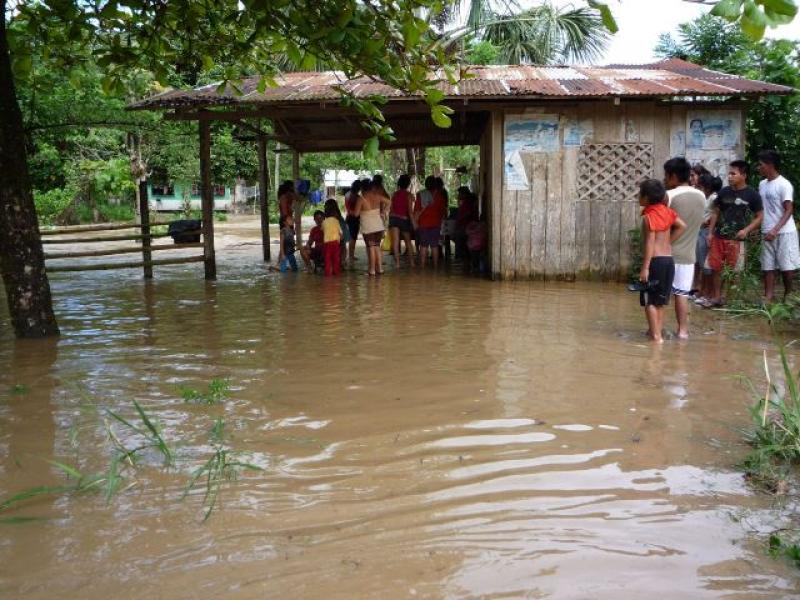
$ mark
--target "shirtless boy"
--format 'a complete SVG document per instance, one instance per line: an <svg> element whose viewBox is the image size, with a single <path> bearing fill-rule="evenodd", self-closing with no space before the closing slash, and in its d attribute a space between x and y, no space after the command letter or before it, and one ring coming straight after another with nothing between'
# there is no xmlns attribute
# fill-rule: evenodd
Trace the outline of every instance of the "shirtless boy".
<svg viewBox="0 0 800 600"><path fill-rule="evenodd" d="M654 178L643 182L640 186L639 202L642 207L642 228L643 260L639 279L645 287L640 293L640 303L644 308L649 327L648 336L655 343L663 343L662 332L665 306L669 303L675 271L675 265L672 255L672 242L684 232L686 225L678 216L676 212L667 206L667 195L663 184Z"/></svg>

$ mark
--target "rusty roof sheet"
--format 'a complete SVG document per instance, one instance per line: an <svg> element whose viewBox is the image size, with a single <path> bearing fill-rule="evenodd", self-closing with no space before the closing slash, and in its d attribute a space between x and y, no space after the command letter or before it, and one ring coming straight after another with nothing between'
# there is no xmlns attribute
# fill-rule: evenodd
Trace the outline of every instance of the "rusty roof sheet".
<svg viewBox="0 0 800 600"><path fill-rule="evenodd" d="M512 97L571 97L588 98L610 96L626 97L725 96L755 96L769 94L790 94L796 90L785 86L750 80L712 70L678 59L671 59L650 64L578 67L572 66L496 65L471 67L469 77L454 85L441 81L438 86L449 99ZM306 104L339 100L341 88L358 97L380 95L390 98L408 98L412 96L373 79L364 76L348 79L342 71L300 72L284 73L274 78L277 85L258 92L258 77L246 79L240 85L241 95L230 86L223 92L218 92L216 83L191 90L170 90L130 105L134 109L177 109L232 105ZM433 74L443 80L442 74Z"/></svg>

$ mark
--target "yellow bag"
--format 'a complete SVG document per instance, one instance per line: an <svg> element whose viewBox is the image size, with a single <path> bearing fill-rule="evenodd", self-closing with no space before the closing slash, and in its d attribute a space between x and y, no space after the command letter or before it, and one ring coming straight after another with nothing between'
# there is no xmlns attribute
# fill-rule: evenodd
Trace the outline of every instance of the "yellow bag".
<svg viewBox="0 0 800 600"><path fill-rule="evenodd" d="M381 250L385 252L390 252L392 249L392 235L391 230L387 230L385 235L381 243Z"/></svg>

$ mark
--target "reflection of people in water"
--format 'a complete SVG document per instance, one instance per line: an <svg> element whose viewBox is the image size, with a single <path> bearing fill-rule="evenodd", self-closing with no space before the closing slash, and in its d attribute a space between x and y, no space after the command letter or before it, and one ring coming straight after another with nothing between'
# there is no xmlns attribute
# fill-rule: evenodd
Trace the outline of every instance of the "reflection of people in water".
<svg viewBox="0 0 800 600"><path fill-rule="evenodd" d="M690 122L689 129L689 134L687 142L688 147L693 148L703 148L704 136L704 132L703 121L699 119L694 119Z"/></svg>

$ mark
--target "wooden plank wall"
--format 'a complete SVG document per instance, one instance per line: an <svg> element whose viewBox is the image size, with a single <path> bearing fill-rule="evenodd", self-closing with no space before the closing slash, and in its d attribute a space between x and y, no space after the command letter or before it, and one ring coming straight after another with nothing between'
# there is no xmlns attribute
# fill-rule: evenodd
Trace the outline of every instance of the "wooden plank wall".
<svg viewBox="0 0 800 600"><path fill-rule="evenodd" d="M530 185L528 190L516 191L506 190L503 181L503 112L495 111L490 122L488 138L491 145L492 175L491 227L492 271L495 277L506 279L618 279L626 275L629 267L630 231L638 226L640 209L636 200L615 198L608 201L587 201L579 199L579 147L563 146L555 153L521 153ZM528 107L524 112L532 116L538 113L561 115L562 124L569 119L590 119L593 123L593 141L599 143L652 143L653 170L650 176L662 178L662 164L673 155L683 155L684 151L674 134L686 128L687 106L662 104L651 101L624 102L616 106L610 99L606 101L564 104L554 109L550 103Z"/></svg>

